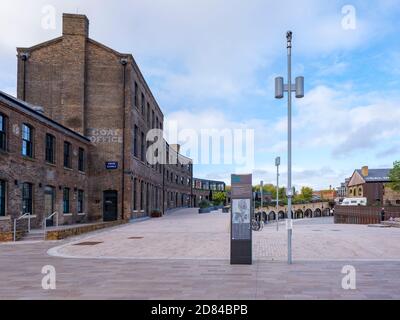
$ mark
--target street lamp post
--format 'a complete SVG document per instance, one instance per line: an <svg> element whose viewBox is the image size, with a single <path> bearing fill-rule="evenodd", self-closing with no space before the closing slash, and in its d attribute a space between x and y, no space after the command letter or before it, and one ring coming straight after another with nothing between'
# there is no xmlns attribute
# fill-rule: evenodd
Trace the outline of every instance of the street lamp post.
<svg viewBox="0 0 400 320"><path fill-rule="evenodd" d="M291 73L291 59L292 37L292 32L288 31L286 35L287 41L287 59L288 83L284 85L284 81L283 77L279 77L275 78L275 98L280 99L284 97L284 92L288 92L288 180L287 187L288 209L288 218L287 222L288 238L288 263L291 264L292 262L292 198L293 194L292 183L292 152L291 148L292 140L292 91L296 93L296 98L300 98L304 97L304 77L297 77L295 80L295 84L292 84Z"/></svg>
<svg viewBox="0 0 400 320"><path fill-rule="evenodd" d="M260 184L260 196L261 200L260 198L261 202L260 200L261 209L262 211L263 205L263 182L261 179Z"/></svg>
<svg viewBox="0 0 400 320"><path fill-rule="evenodd" d="M277 177L276 194L276 215L275 213L277 231L279 231L279 173L280 157L276 157L275 162L275 164L277 168Z"/></svg>

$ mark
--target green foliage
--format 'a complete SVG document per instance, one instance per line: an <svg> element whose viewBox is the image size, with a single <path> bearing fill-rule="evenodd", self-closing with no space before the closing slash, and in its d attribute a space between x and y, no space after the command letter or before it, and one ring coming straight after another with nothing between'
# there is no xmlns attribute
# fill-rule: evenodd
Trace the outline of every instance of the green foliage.
<svg viewBox="0 0 400 320"><path fill-rule="evenodd" d="M293 201L294 204L296 204L310 202L312 198L313 190L312 188L308 187L303 187L302 186L301 191L299 194L295 194Z"/></svg>
<svg viewBox="0 0 400 320"><path fill-rule="evenodd" d="M208 200L202 199L204 200L201 200L199 204L199 208L203 208L201 209L207 208L211 206L211 204Z"/></svg>
<svg viewBox="0 0 400 320"><path fill-rule="evenodd" d="M225 192L215 192L212 197L213 199L213 204L217 206L218 205L220 205L224 203L226 199L226 197Z"/></svg>
<svg viewBox="0 0 400 320"><path fill-rule="evenodd" d="M391 170L389 174L389 178L391 182L387 185L394 191L400 191L400 161L395 161Z"/></svg>
<svg viewBox="0 0 400 320"><path fill-rule="evenodd" d="M267 184L263 186L263 191L264 195L268 193L270 193L273 200L277 199L276 198L276 186L272 184ZM286 191L284 187L280 187L282 188L279 188L279 199L280 201L286 199ZM257 186L253 187L253 191L260 191L260 185L255 185Z"/></svg>
<svg viewBox="0 0 400 320"><path fill-rule="evenodd" d="M305 201L311 201L313 193L313 189L309 187L302 187L301 190L301 195Z"/></svg>

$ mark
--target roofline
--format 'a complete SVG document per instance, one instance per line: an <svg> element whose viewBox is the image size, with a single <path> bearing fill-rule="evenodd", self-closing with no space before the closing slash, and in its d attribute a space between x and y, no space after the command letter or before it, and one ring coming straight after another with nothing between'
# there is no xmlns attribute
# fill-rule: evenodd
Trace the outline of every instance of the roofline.
<svg viewBox="0 0 400 320"><path fill-rule="evenodd" d="M68 134L72 135L79 139L85 140L85 142L90 142L92 141L88 138L62 125L41 113L29 107L26 102L25 102L5 93L6 92L0 91L0 97L6 100L9 106L23 109L22 111L38 119L39 120L51 125L56 128L60 130L64 131Z"/></svg>
<svg viewBox="0 0 400 320"><path fill-rule="evenodd" d="M51 44L56 43L62 41L62 36L55 38L38 44L30 47L17 47L16 49L18 53L25 51L29 51L29 52L42 48Z"/></svg>
<svg viewBox="0 0 400 320"><path fill-rule="evenodd" d="M91 38L86 39L91 43L98 46L111 53L121 58L128 58L132 66L139 75L140 78L143 82L148 93L152 98L154 101L156 106L163 117L164 117L164 115L148 84L140 69L131 53L122 53L115 50Z"/></svg>
<svg viewBox="0 0 400 320"><path fill-rule="evenodd" d="M213 182L222 183L226 185L227 184L223 181L213 180L208 179L198 178L193 177L193 180L197 180L204 181Z"/></svg>

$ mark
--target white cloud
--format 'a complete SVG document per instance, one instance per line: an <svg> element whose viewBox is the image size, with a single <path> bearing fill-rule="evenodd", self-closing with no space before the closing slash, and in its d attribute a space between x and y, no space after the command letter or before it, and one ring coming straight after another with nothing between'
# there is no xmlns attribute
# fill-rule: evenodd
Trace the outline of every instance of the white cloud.
<svg viewBox="0 0 400 320"><path fill-rule="evenodd" d="M400 113L398 106L400 102L400 98L396 96L390 97L383 97L371 93L368 98L349 90L339 90L323 86L317 86L308 92L303 100L296 100L296 114L293 119L294 134L296 147L300 149L321 147L330 148L337 155L344 155L368 148L374 149L381 142L400 135L400 128L398 124ZM279 127L282 131L287 129L286 122L282 119Z"/></svg>
<svg viewBox="0 0 400 320"><path fill-rule="evenodd" d="M379 29L375 24L373 30L368 11L358 15L357 29L351 33L341 28L341 7L335 4L313 0L304 0L300 3L287 0L281 2L257 0L246 2L239 0L198 0L120 1L116 3L108 1L57 1L53 0L27 1L2 2L0 13L0 46L13 50L15 46L31 45L61 35L61 12L77 12L87 14L90 20L91 36L119 50L134 53L145 71L153 68L154 64L162 64L165 69L161 77L159 90L164 98L185 97L197 98L212 97L234 99L247 92L253 93L257 85L255 74L260 69L270 67L285 54L285 33L288 28L294 31L294 50L296 54L317 55L321 53L332 53L338 50L351 50L367 43L370 38L377 36ZM40 25L43 14L40 10L47 4L54 5L57 13L57 30L43 30Z"/></svg>

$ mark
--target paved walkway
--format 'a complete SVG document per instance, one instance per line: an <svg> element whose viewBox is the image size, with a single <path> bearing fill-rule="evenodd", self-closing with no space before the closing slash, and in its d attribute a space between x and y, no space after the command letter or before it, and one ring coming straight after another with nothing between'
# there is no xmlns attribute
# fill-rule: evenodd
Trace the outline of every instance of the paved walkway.
<svg viewBox="0 0 400 320"><path fill-rule="evenodd" d="M376 256L379 246L365 249L364 244L370 245L369 237L376 240L388 239L392 245L398 245L398 235L394 229L379 229L362 226L341 226L330 224L328 220L297 221L295 225L295 238L297 243L307 241L316 248L322 248L326 251L339 253L337 243L346 245L343 249L349 253L354 252L357 256L347 258L342 261L321 259L313 261L298 258L316 257L311 251L299 251L302 246L298 247L293 265L288 265L283 261L269 261L259 253L255 253L257 258L251 266L230 265L228 259L224 259L226 238L220 235L228 235L226 215L199 215L184 210L160 219L155 219L96 233L74 240L78 242L100 240L104 243L91 246L74 246L69 244L70 240L47 242L11 244L0 244L0 299L400 299L400 280L398 273L400 261L378 261L377 258L398 258L399 248ZM48 255L47 251L53 247L67 245L62 250L87 250L96 258L68 259ZM42 277L41 270L44 265L53 265L57 273L57 290L43 290L41 286ZM343 265L352 264L356 270L356 290L343 290L341 284L344 274L341 273ZM262 232L254 233L255 243L271 236L279 238L273 226L268 226ZM262 244L258 250L268 257L284 250L277 239L274 245L269 246L277 249L263 249ZM143 256L139 259L133 258L140 253L155 257L168 248L167 259L150 260ZM122 254L120 259L101 259L92 250L97 247L104 256ZM183 249L176 251L173 245L164 242L168 239L173 240L175 244L184 244ZM371 256L375 261L360 260L359 256ZM182 259L176 259L171 255L177 251ZM220 240L220 245L215 241L203 242L208 238ZM154 244L160 236L164 245ZM206 255L219 257L217 259L204 259ZM197 255L203 259L193 258L193 248ZM133 252L129 259L124 259L128 252ZM144 238L127 240L128 236ZM187 233L195 233L194 238L189 237ZM118 247L113 243L123 241ZM278 234L286 235L283 229ZM142 245L151 248L145 250ZM132 249L120 249L127 246ZM186 240L178 240L181 236Z"/></svg>
<svg viewBox="0 0 400 320"><path fill-rule="evenodd" d="M76 245L83 241L79 240L50 249L49 254L56 256L82 258L154 259L199 259L228 260L230 255L230 235L229 214L224 213L198 214L196 209L185 209L157 219L153 219L133 224L87 237L84 241L98 242L94 245ZM400 260L400 228L373 228L363 225L334 225L332 217L324 218L307 219L294 221L293 241L293 258L299 260ZM286 261L287 257L287 232L282 221L278 232L275 224L268 225L260 232L253 232L253 255L255 260Z"/></svg>

